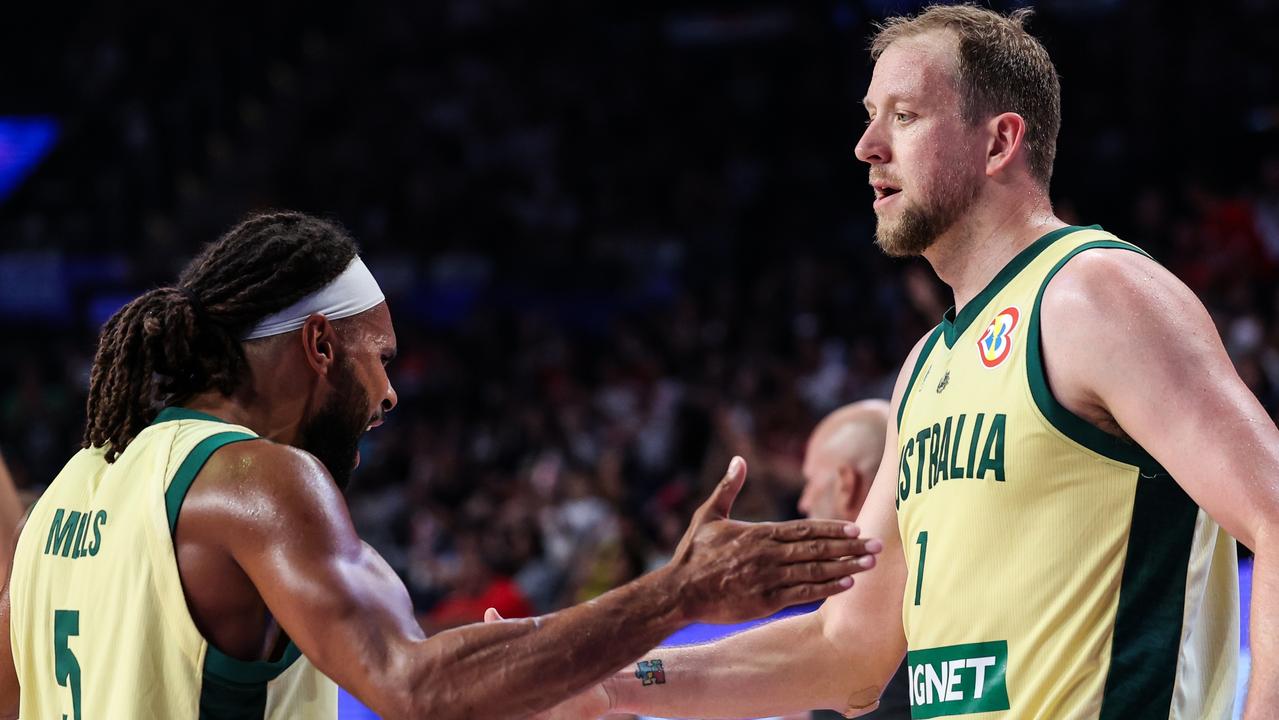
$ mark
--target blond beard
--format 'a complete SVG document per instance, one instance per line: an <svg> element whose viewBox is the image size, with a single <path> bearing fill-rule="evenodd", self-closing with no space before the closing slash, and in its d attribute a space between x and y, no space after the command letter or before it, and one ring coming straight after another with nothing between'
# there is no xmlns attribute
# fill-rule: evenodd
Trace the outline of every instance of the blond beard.
<svg viewBox="0 0 1279 720"><path fill-rule="evenodd" d="M876 214L875 242L884 253L892 257L917 257L934 244L939 237L953 226L975 204L980 188L979 180L975 178L966 178L958 171L946 173L939 183L940 192L923 198L923 203L911 202L901 209L900 216L895 222L886 223Z"/></svg>

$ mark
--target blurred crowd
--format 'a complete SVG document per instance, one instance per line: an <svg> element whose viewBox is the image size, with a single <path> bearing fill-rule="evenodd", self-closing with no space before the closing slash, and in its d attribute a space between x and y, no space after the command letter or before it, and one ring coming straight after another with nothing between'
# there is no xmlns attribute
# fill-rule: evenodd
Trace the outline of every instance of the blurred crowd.
<svg viewBox="0 0 1279 720"><path fill-rule="evenodd" d="M11 112L53 115L63 124L62 144L26 184L0 206L0 278L15 279L34 263L60 277L65 314L6 312L0 321L11 349L0 356L0 449L28 497L39 492L78 444L95 333L105 316L134 293L171 280L194 251L253 209L287 207L331 215L350 227L389 297L401 351L391 370L401 405L365 442L349 500L359 530L406 579L426 625L437 628L478 620L488 605L509 617L545 611L588 598L665 561L693 509L736 453L750 461L750 478L736 513L751 520L794 517L804 440L819 416L851 399L887 397L901 360L952 301L923 261L889 261L876 250L865 169L851 154L863 124L869 23L916 2L556 4L552 10L525 0L453 0L435 3L354 5L324 15L267 3L248 18L172 6L100 5L76 19L37 17L0 46L5 67L38 68L0 78ZM1171 11L1156 1L1043 2L1031 28L1043 38L1064 80L1064 122L1053 192L1059 215L1082 224L1098 223L1145 248L1185 280L1210 307L1241 375L1273 415L1279 410L1279 58L1263 30L1279 26L1275 8L1243 0Z"/></svg>

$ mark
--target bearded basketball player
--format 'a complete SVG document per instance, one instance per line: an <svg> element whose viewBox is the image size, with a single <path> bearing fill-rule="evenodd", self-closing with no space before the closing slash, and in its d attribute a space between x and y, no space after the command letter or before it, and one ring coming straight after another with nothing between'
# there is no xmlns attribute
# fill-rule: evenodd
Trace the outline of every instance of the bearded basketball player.
<svg viewBox="0 0 1279 720"><path fill-rule="evenodd" d="M691 619L742 620L843 591L854 573L872 565L879 541L858 539L852 524L828 520L752 525L725 519L747 471L739 457L700 510L669 565L593 601L540 618L467 626L427 638L416 623L407 591L382 558L356 536L341 492L359 459L358 438L381 423L398 401L385 369L396 353L396 339L382 292L342 227L288 211L251 217L204 250L183 272L176 286L151 290L124 307L104 326L92 372L84 444L35 505L19 534L11 579L0 599L0 716L34 718L335 719L338 683L385 718L522 718L562 700L630 660Z"/></svg>
<svg viewBox="0 0 1279 720"><path fill-rule="evenodd" d="M1252 622L1254 662L1246 718L1273 717L1279 705L1279 553L1279 431L1234 371L1207 311L1183 284L1138 249L1098 227L1069 227L1053 214L1048 193L1060 116L1059 78L1043 46L1023 28L1024 10L1007 16L971 6L936 7L885 23L873 40L874 71L864 102L869 118L855 155L869 165L879 246L891 256L923 255L953 291L955 305L909 354L895 386L885 456L858 522L886 543L877 569L813 614L785 620L713 644L653 651L644 661L663 663L664 683L643 683L632 666L561 709L561 716L632 712L668 717L753 717L831 707L853 716L875 706L885 682L906 655L912 717L1226 720L1232 717L1239 629L1235 538L1256 551Z"/></svg>

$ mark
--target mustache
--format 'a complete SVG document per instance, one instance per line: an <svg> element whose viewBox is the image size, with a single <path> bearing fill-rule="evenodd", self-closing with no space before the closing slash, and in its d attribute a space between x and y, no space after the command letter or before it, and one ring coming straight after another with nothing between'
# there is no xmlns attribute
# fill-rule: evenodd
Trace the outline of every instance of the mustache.
<svg viewBox="0 0 1279 720"><path fill-rule="evenodd" d="M883 172L878 173L871 171L868 178L868 183L872 184L879 182L898 187L902 186L900 180Z"/></svg>

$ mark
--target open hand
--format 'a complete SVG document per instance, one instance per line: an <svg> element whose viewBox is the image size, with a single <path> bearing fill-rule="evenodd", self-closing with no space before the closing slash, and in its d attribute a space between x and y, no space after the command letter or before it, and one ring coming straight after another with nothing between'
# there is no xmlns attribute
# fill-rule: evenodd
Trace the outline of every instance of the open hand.
<svg viewBox="0 0 1279 720"><path fill-rule="evenodd" d="M819 600L852 587L854 574L873 567L882 543L875 539L860 539L858 527L848 522L828 520L804 520L764 523L750 523L730 520L728 515L746 477L746 463L741 457L734 457L723 479L698 510L668 565L664 569L676 579L681 606L688 619L712 622L738 622L758 618L788 606Z"/></svg>

